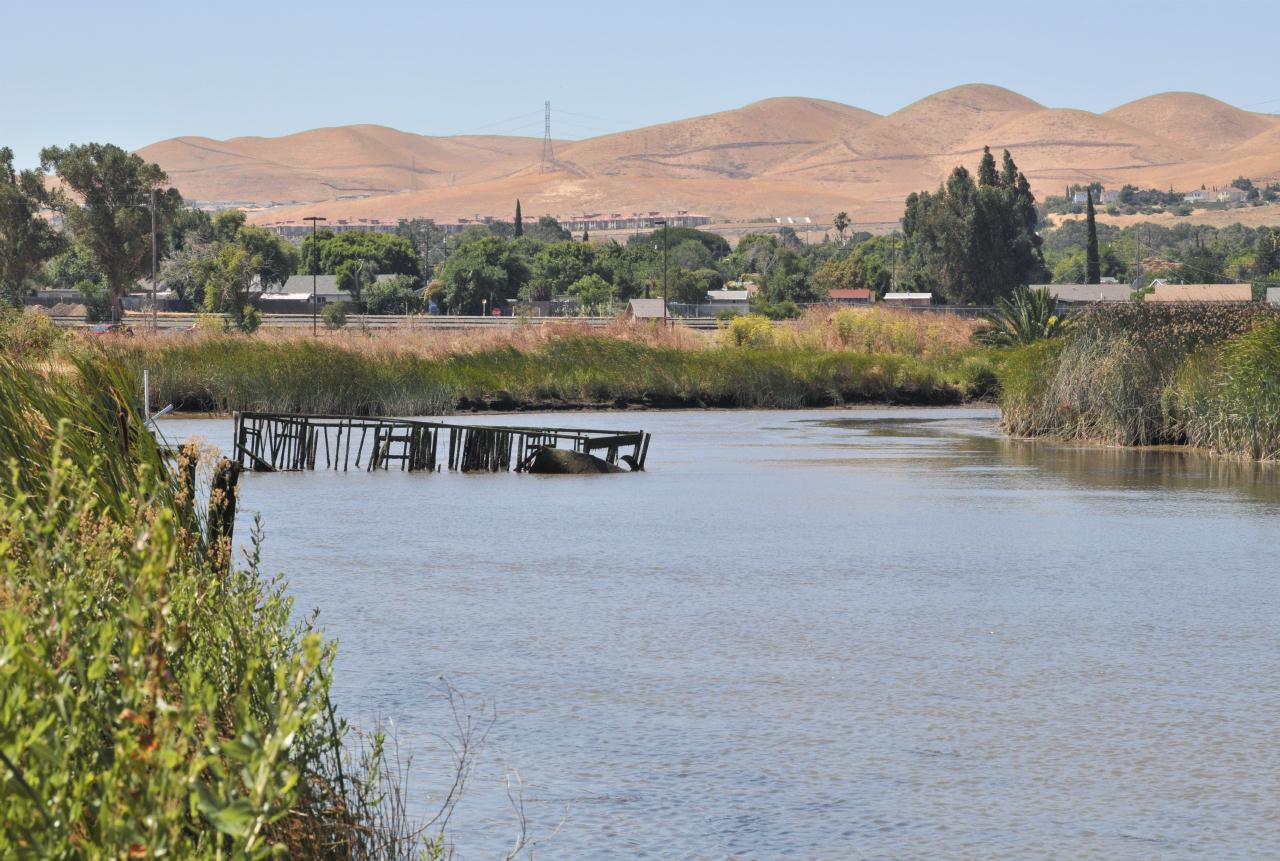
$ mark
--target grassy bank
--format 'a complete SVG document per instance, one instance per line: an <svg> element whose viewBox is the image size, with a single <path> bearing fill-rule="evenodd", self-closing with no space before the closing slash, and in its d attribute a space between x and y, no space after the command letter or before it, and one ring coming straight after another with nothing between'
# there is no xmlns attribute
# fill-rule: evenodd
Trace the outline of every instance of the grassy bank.
<svg viewBox="0 0 1280 861"><path fill-rule="evenodd" d="M133 380L99 357L67 364L54 373L0 355L0 769L0 857L42 859L96 857L261 858L278 856L340 858L415 857L426 844L405 832L385 806L385 772L377 748L357 763L342 752L343 729L328 701L333 648L305 624L295 623L280 583L260 577L255 564L231 565L229 539L213 530L196 499L195 463L190 450L176 468L169 466L132 407Z"/></svg>
<svg viewBox="0 0 1280 861"><path fill-rule="evenodd" d="M1000 357L1001 403L1005 430L1018 436L1049 436L1122 445L1187 444L1205 447L1226 455L1270 460L1280 458L1280 317L1261 306L1131 303L1093 309L1076 320L1067 335L1011 350Z"/></svg>
<svg viewBox="0 0 1280 861"><path fill-rule="evenodd" d="M366 336L347 333L322 337L268 335L135 338L113 342L108 349L136 376L150 368L156 404L172 403L184 411L268 410L365 414L436 415L462 410L560 409L582 407L813 407L853 403L954 404L988 394L995 375L985 352L969 345L970 325L953 320L936 321L888 312L835 312L781 330L749 320L716 334L631 324L600 332L571 325L442 336L408 332Z"/></svg>

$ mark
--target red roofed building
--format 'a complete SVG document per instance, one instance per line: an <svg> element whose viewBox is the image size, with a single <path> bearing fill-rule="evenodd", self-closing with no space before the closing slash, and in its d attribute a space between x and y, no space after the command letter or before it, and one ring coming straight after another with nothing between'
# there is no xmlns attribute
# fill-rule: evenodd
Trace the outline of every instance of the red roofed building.
<svg viewBox="0 0 1280 861"><path fill-rule="evenodd" d="M835 303L849 305L869 305L875 301L875 292L869 289L861 288L834 288L829 290L829 300Z"/></svg>

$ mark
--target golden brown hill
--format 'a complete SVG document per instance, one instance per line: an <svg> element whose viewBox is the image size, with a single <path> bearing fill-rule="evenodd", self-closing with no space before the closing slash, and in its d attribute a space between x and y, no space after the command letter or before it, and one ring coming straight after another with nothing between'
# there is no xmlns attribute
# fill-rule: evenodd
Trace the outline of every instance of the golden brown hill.
<svg viewBox="0 0 1280 861"><path fill-rule="evenodd" d="M1010 149L1040 197L1075 182L1185 189L1227 184L1239 174L1258 179L1280 176L1280 118L1241 110L1206 97L1182 93L1155 95L1100 114L1045 106L1009 90L987 85L965 85L934 94L884 117L848 105L806 98L774 98L732 110L574 142L556 141L554 171L540 170L541 139L492 136L426 137L370 125L316 130L278 138L177 138L140 151L163 166L186 198L272 207L252 216L259 221L286 220L316 211L331 218L432 217L443 221L480 214L506 216L520 197L527 215L684 209L730 220L801 214L825 219L840 209L865 222L897 219L909 191L936 187L957 163L974 168L983 145Z"/></svg>
<svg viewBox="0 0 1280 861"><path fill-rule="evenodd" d="M1215 151L1228 150L1274 127L1276 118L1252 113L1200 94L1181 92L1172 92L1151 96L1126 104L1107 112L1104 116L1117 120L1193 151Z"/></svg>

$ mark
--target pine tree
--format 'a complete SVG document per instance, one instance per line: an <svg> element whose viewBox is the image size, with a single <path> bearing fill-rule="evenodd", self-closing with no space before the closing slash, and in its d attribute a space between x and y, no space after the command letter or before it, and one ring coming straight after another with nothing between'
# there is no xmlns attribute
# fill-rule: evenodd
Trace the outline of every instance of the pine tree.
<svg viewBox="0 0 1280 861"><path fill-rule="evenodd" d="M1002 165L1002 169L1000 179L1000 185L1007 188L1015 188L1017 184L1019 173L1016 165L1009 151L1006 148L1003 152Z"/></svg>
<svg viewBox="0 0 1280 861"><path fill-rule="evenodd" d="M978 186L983 187L997 186L999 182L994 158L991 153L989 146L984 146L983 154L978 171Z"/></svg>
<svg viewBox="0 0 1280 861"><path fill-rule="evenodd" d="M516 204L514 226L514 236L519 237L523 236L523 228L521 206L519 199L517 199Z"/></svg>
<svg viewBox="0 0 1280 861"><path fill-rule="evenodd" d="M1099 250L1092 190L1087 190L1086 211L1086 284L1099 284L1101 279Z"/></svg>
<svg viewBox="0 0 1280 861"><path fill-rule="evenodd" d="M582 240L584 243L589 241L589 228L584 226L583 238Z"/></svg>

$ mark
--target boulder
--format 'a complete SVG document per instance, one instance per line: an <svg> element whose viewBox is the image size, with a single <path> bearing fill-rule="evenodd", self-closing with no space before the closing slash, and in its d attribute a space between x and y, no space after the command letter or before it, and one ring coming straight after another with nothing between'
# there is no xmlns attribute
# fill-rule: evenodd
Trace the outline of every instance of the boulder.
<svg viewBox="0 0 1280 861"><path fill-rule="evenodd" d="M528 461L527 471L536 474L584 474L617 473L625 471L620 467L595 456L574 451L547 446L543 446L536 450Z"/></svg>

